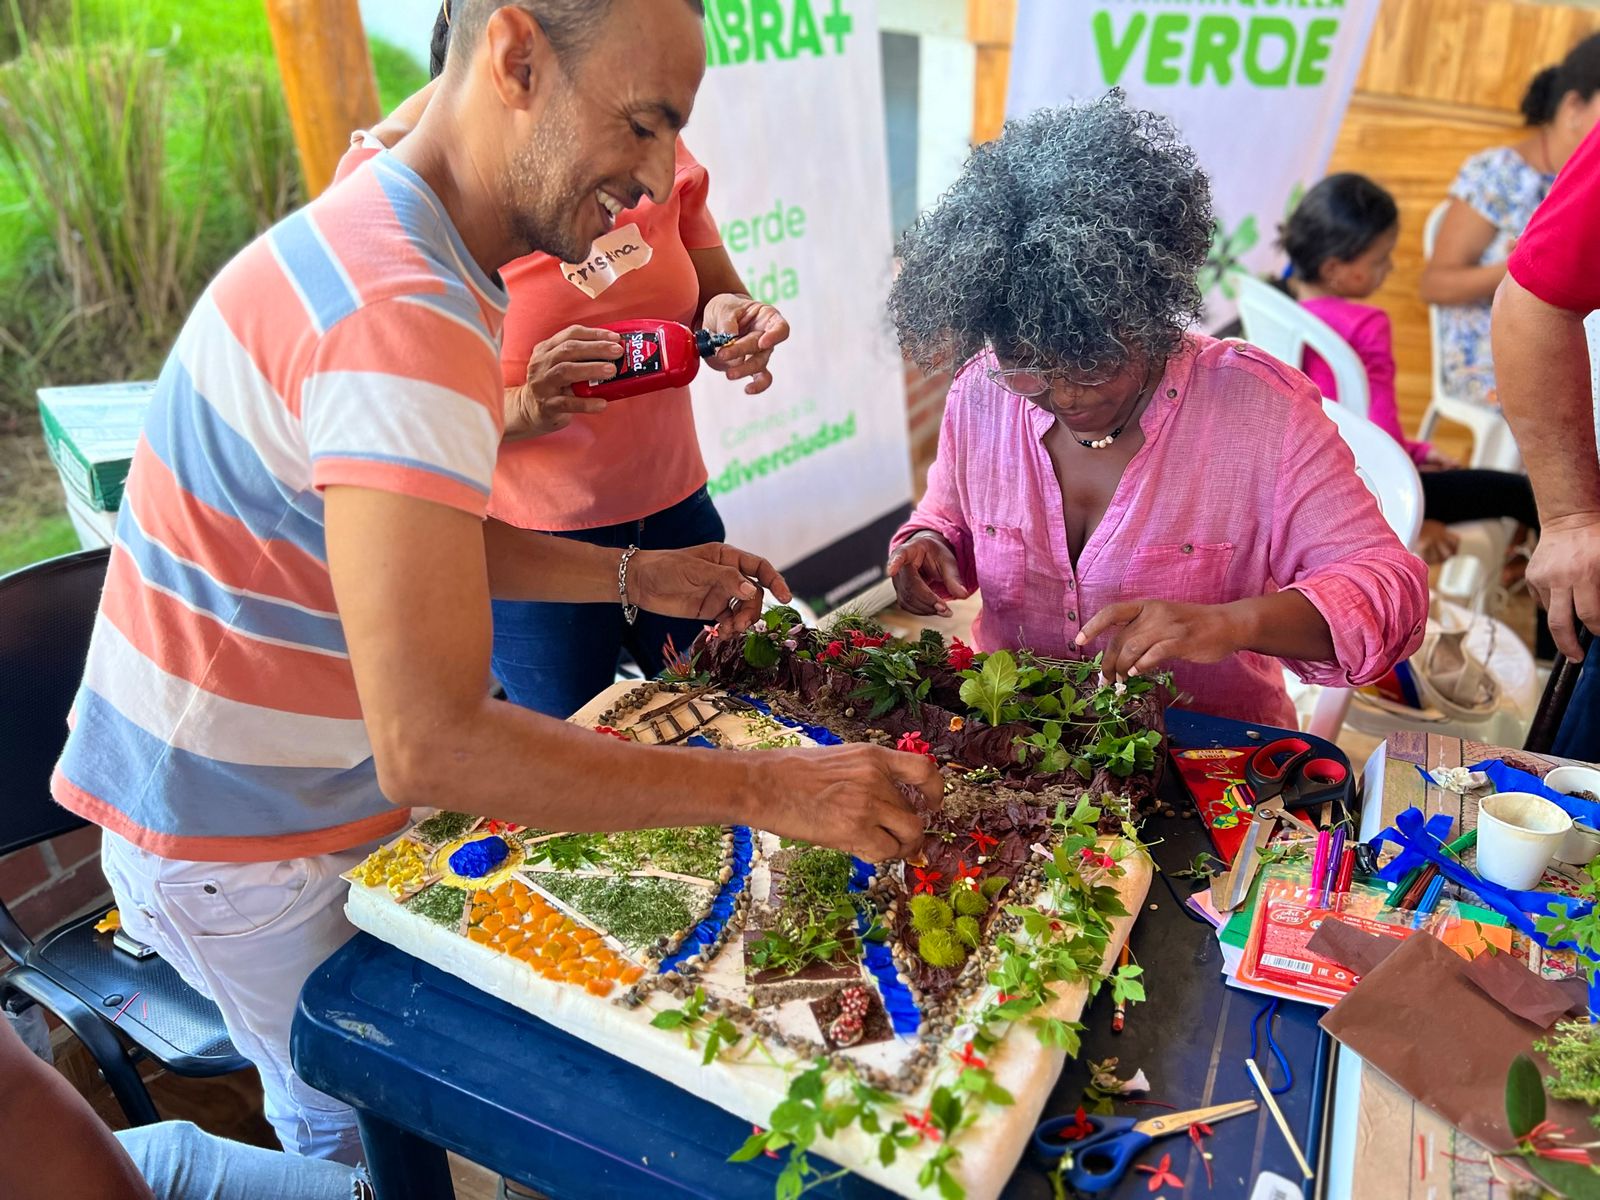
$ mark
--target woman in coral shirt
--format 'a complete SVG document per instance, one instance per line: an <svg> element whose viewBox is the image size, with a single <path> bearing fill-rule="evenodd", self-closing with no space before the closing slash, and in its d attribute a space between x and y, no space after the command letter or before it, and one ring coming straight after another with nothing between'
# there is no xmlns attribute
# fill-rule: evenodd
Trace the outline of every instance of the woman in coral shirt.
<svg viewBox="0 0 1600 1200"><path fill-rule="evenodd" d="M493 483L489 514L511 525L617 548L675 549L724 539L724 525L710 497L687 388L672 388L612 403L573 395L572 384L612 375L621 341L598 326L627 319L660 318L741 336L706 363L756 394L771 386L768 358L790 330L779 311L750 297L724 248L707 204L708 175L680 139L669 195L596 197L612 214L612 227L578 264L540 253L516 261L500 272L510 298L501 351L506 397L506 429ZM511 700L550 715L566 717L612 682L623 650L650 676L662 670L666 643L685 650L699 631L699 624L642 612L630 626L618 606L494 601L494 668ZM433 90L431 82L378 127L355 134L337 175L340 179L395 143L414 126ZM432 74L443 70L449 18L442 9L435 28ZM676 137L664 120L632 130L635 136Z"/></svg>
<svg viewBox="0 0 1600 1200"><path fill-rule="evenodd" d="M1311 682L1347 687L1376 680L1420 644L1427 607L1425 568L1398 541L1354 470L1354 461L1305 376L1253 348L1187 332L1201 307L1197 275L1210 247L1212 215L1208 183L1165 119L1128 109L1114 92L1098 103L1044 111L1008 124L1002 137L977 149L961 177L902 242L903 271L892 287L891 306L904 348L924 366L958 366L925 496L893 541L889 568L903 606L916 614L947 610L945 599L980 591L984 603L974 631L979 650L1021 646L1051 657L1103 654L1104 671L1117 678L1171 667L1186 704L1215 715L1292 728L1296 718L1283 681L1283 664Z"/></svg>

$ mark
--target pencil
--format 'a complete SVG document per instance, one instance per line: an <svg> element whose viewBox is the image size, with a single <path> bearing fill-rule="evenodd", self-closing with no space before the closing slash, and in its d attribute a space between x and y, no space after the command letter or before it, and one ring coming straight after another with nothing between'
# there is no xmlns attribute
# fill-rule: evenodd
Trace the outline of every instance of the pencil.
<svg viewBox="0 0 1600 1200"><path fill-rule="evenodd" d="M1114 1034L1122 1034L1125 1025L1126 1009L1125 1001L1118 1000L1115 1006L1110 1031ZM1128 965L1132 956L1126 939L1119 952L1118 961L1119 967Z"/></svg>
<svg viewBox="0 0 1600 1200"><path fill-rule="evenodd" d="M1256 1063L1253 1058L1246 1058L1245 1063L1253 1079L1264 1104L1267 1106L1306 1180L1312 1180L1314 1174L1293 1134L1285 1117L1278 1105L1275 1097L1266 1084Z"/></svg>

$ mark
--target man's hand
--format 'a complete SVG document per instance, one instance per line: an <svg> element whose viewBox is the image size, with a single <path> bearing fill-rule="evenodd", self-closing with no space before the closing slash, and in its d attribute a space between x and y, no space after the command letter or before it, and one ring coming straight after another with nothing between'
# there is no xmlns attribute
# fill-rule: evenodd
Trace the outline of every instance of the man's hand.
<svg viewBox="0 0 1600 1200"><path fill-rule="evenodd" d="M565 329L535 347L529 359L526 382L520 387L506 391L505 438L524 438L545 435L567 427L575 414L602 412L608 403L600 397L577 397L571 390L575 383L609 379L616 373L615 363L623 354L620 336L611 331L574 325Z"/></svg>
<svg viewBox="0 0 1600 1200"><path fill-rule="evenodd" d="M965 599L971 594L963 584L957 558L949 543L940 535L931 531L921 531L895 550L888 561L887 573L893 579L899 605L908 613L921 616L934 615L949 616L951 611L945 599Z"/></svg>
<svg viewBox="0 0 1600 1200"><path fill-rule="evenodd" d="M872 745L856 744L815 749L766 751L757 756L762 784L770 789L770 804L754 819L767 831L847 852L872 863L914 854L923 842L926 821L896 784L908 785L920 793L928 811L942 805L943 783L935 763L925 755L904 753Z"/></svg>
<svg viewBox="0 0 1600 1200"><path fill-rule="evenodd" d="M1116 630L1102 655L1102 674L1109 679L1119 679L1153 671L1168 661L1180 660L1198 663L1216 663L1245 648L1243 629L1230 606L1147 600L1111 604L1097 612L1074 639L1080 648L1112 629Z"/></svg>
<svg viewBox="0 0 1600 1200"><path fill-rule="evenodd" d="M627 577L629 602L663 615L715 621L725 631L740 632L761 617L763 588L771 591L776 599L786 604L793 597L783 577L767 560L722 543L711 543L679 551L638 551L629 562Z"/></svg>
<svg viewBox="0 0 1600 1200"><path fill-rule="evenodd" d="M1422 523L1416 543L1416 554L1430 565L1437 565L1456 555L1460 546L1460 537L1444 523L1426 518Z"/></svg>
<svg viewBox="0 0 1600 1200"><path fill-rule="evenodd" d="M703 328L715 333L738 334L736 339L719 350L707 361L730 380L749 379L744 391L749 395L759 394L771 386L773 379L767 367L773 348L790 337L790 325L775 307L759 302L744 294L724 293L713 297L706 303L702 316Z"/></svg>
<svg viewBox="0 0 1600 1200"><path fill-rule="evenodd" d="M1544 521L1536 550L1531 559L1525 577L1548 612L1550 631L1559 649L1571 661L1581 661L1585 655L1578 641L1578 622L1593 631L1600 630L1600 512L1581 512Z"/></svg>

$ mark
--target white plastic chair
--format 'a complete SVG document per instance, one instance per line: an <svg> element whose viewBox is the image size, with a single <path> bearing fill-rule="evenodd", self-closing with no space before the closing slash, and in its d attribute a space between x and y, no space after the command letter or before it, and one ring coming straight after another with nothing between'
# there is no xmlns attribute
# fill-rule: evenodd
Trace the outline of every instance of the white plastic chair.
<svg viewBox="0 0 1600 1200"><path fill-rule="evenodd" d="M1366 370L1353 348L1333 328L1285 293L1253 276L1241 275L1234 280L1239 290L1239 313L1246 340L1298 370L1308 347L1322 357L1334 375L1339 401L1345 408L1365 421L1370 409L1370 392Z"/></svg>
<svg viewBox="0 0 1600 1200"><path fill-rule="evenodd" d="M1327 324L1278 289L1251 277L1239 278L1241 319L1246 339L1286 363L1298 366L1308 346L1322 356L1334 373L1339 400L1323 400L1323 408L1355 456L1357 474L1375 498L1384 517L1403 544L1413 546L1422 525L1423 500L1420 478L1408 454L1390 435L1367 419L1369 391L1365 369L1349 344ZM1332 741L1341 729L1353 695L1350 689L1327 687L1320 691L1307 729Z"/></svg>
<svg viewBox="0 0 1600 1200"><path fill-rule="evenodd" d="M1439 420L1444 419L1466 427L1474 438L1468 466L1517 472L1523 470L1519 449L1501 412L1451 394L1444 384L1441 345L1442 306L1429 305L1431 377L1431 398L1419 427L1418 440L1430 441ZM1424 225L1423 244L1425 260L1431 261L1439 228L1449 207L1447 200L1432 209Z"/></svg>

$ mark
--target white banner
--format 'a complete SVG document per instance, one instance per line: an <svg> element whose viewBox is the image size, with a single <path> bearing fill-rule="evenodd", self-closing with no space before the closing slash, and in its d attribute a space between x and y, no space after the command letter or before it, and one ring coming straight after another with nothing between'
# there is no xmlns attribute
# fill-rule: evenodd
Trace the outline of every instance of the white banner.
<svg viewBox="0 0 1600 1200"><path fill-rule="evenodd" d="M876 0L704 0L709 65L685 138L710 175L710 207L736 267L754 296L779 306L794 332L773 358L774 387L754 399L712 371L703 371L693 386L696 417L713 493L728 526L728 539L789 568L907 505L912 494L902 365L885 309L893 252ZM886 531L879 536L792 582L817 597L882 564L888 547Z"/></svg>
<svg viewBox="0 0 1600 1200"><path fill-rule="evenodd" d="M1242 269L1258 275L1277 269L1284 260L1275 247L1280 225L1303 191L1324 174L1369 38L1379 0L1019 0L1007 111L1014 115L1123 88L1134 105L1163 113L1174 121L1210 176L1219 230L1202 280L1207 294L1207 324L1213 327L1232 317L1234 293L1227 276Z"/></svg>

